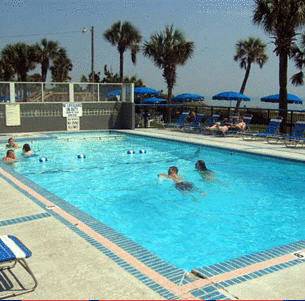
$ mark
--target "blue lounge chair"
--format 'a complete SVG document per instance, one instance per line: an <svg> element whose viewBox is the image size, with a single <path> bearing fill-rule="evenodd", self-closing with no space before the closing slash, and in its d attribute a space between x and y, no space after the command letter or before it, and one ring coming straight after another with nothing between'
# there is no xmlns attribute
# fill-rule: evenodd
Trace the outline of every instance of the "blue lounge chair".
<svg viewBox="0 0 305 301"><path fill-rule="evenodd" d="M0 273L6 277L2 277L9 279L5 274L5 269L12 274L12 269L18 264L30 275L34 283L31 288L26 288L18 281L22 288L21 292L14 289L8 285L8 289L4 291L7 292L4 296L0 294L0 299L18 296L35 290L38 284L37 280L26 262L27 258L31 257L32 253L19 239L14 236L10 235L2 235L0 238Z"/></svg>
<svg viewBox="0 0 305 301"><path fill-rule="evenodd" d="M186 119L188 115L188 112L182 112L178 117L178 118L174 127L177 129L182 129L184 127Z"/></svg>
<svg viewBox="0 0 305 301"><path fill-rule="evenodd" d="M255 133L251 132L247 132L242 135L243 139L246 140L266 139L268 139L273 137L277 137L279 134L280 127L282 120L283 119L271 119L265 131L263 132L257 132Z"/></svg>
<svg viewBox="0 0 305 301"><path fill-rule="evenodd" d="M203 124L201 124L204 117L204 115L198 114L197 113L195 120L189 124L184 125L183 130L186 131L188 130L193 131L201 131L201 125Z"/></svg>
<svg viewBox="0 0 305 301"><path fill-rule="evenodd" d="M297 121L292 131L291 135L285 137L285 141L284 139L285 145L287 147L295 147L299 144L300 144L304 145L305 141L305 122L303 121Z"/></svg>

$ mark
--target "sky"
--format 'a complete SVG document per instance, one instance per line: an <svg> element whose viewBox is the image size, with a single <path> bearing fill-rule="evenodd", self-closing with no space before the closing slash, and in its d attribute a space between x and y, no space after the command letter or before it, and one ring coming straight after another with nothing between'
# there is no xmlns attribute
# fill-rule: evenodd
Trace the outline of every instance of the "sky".
<svg viewBox="0 0 305 301"><path fill-rule="evenodd" d="M253 66L245 93L253 98L278 93L278 59L273 52L274 46L269 36L259 27L252 24L253 0L0 0L0 50L8 43L21 41L29 43L37 42L43 37L59 41L60 45L66 48L73 63L72 81L79 81L81 74L90 74L90 49L91 45L89 32L81 33L81 28L95 26L95 70L102 72L105 63L115 72L119 71L119 58L117 50L104 40L102 33L118 20L127 20L131 22L140 30L144 41L148 40L151 35L161 30L167 25L172 24L183 32L186 38L195 43L195 53L185 66L179 66L177 72L177 82L173 93L192 92L201 94L208 97L221 91L228 90L239 90L245 73L233 59L236 42L241 39L245 39L251 36L260 38L267 44L269 59L265 66L261 69L257 66ZM136 75L144 80L146 85L158 89L166 89L161 70L154 66L151 60L139 54L135 67L131 62L130 53L125 53L125 75ZM305 98L305 87L294 87L289 83L288 91ZM295 73L294 63L290 61L289 72L289 78Z"/></svg>

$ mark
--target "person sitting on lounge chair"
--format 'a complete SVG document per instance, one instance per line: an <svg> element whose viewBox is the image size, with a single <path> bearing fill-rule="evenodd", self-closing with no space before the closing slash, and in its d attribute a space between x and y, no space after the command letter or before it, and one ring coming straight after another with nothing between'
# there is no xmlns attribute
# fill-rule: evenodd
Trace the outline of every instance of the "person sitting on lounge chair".
<svg viewBox="0 0 305 301"><path fill-rule="evenodd" d="M229 129L231 130L235 130L243 132L246 130L247 126L246 124L242 118L240 118L238 123L235 124L230 126Z"/></svg>
<svg viewBox="0 0 305 301"><path fill-rule="evenodd" d="M190 111L186 119L187 121L187 122L191 123L195 121L196 117L196 115L195 111Z"/></svg>
<svg viewBox="0 0 305 301"><path fill-rule="evenodd" d="M8 150L5 157L2 158L4 159L2 159L4 163L8 164L12 164L12 163L16 162L17 159L15 154L13 150Z"/></svg>

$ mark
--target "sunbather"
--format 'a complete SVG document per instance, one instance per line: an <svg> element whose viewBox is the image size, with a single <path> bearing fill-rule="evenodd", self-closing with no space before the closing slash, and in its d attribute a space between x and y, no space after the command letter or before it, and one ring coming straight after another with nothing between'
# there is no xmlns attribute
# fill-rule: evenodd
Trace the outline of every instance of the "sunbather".
<svg viewBox="0 0 305 301"><path fill-rule="evenodd" d="M230 125L229 129L231 130L235 130L244 132L246 130L247 126L243 119L241 118L240 118L238 123L231 125Z"/></svg>
<svg viewBox="0 0 305 301"><path fill-rule="evenodd" d="M215 124L211 126L206 128L206 130L210 131L211 132L218 132L224 134L225 134L229 131L230 127L230 125L221 125L221 123L220 122L216 122Z"/></svg>
<svg viewBox="0 0 305 301"><path fill-rule="evenodd" d="M195 121L196 117L196 112L194 111L190 111L186 119L187 121L187 122L191 123Z"/></svg>
<svg viewBox="0 0 305 301"><path fill-rule="evenodd" d="M2 161L3 159L3 163L4 162L7 164L11 164L15 162L16 162L17 159L15 154L13 150L8 150L5 157L3 157Z"/></svg>

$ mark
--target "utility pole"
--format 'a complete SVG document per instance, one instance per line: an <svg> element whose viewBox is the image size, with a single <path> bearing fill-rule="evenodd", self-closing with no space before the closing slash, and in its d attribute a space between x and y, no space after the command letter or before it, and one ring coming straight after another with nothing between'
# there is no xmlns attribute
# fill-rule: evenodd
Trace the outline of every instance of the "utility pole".
<svg viewBox="0 0 305 301"><path fill-rule="evenodd" d="M92 77L91 82L94 83L95 81L94 63L94 26L91 26L90 30L91 34L91 73ZM85 27L82 29L82 33L86 33L88 30L89 29Z"/></svg>
<svg viewBox="0 0 305 301"><path fill-rule="evenodd" d="M91 26L91 31L90 29L91 33L91 69L92 79L92 83L96 82L95 81L95 77L94 64L94 26Z"/></svg>

